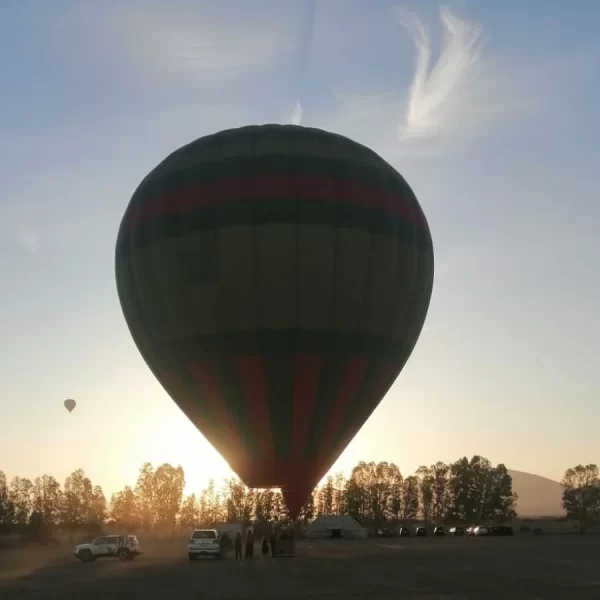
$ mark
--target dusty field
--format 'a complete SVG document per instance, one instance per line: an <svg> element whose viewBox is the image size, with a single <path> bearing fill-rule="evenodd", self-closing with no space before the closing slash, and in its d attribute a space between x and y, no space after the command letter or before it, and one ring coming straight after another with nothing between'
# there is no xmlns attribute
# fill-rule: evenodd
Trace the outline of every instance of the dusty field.
<svg viewBox="0 0 600 600"><path fill-rule="evenodd" d="M513 538L444 538L347 541L339 540L299 542L297 558L270 560L256 554L253 561L187 561L185 542L145 544L140 537L145 555L126 564L109 558L92 564L83 564L71 558L69 547L46 548L28 552L22 551L0 552L0 599L62 598L111 599L140 597L145 599L199 597L205 600L316 598L457 600L470 599L535 600L558 599L600 599L600 536L564 536L535 538L517 536Z"/></svg>

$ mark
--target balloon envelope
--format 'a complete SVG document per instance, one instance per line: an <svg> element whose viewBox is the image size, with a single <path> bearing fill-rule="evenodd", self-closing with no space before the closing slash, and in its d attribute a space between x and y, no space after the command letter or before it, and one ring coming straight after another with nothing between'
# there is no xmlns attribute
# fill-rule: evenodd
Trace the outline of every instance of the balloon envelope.
<svg viewBox="0 0 600 600"><path fill-rule="evenodd" d="M281 487L292 517L296 516L310 493L380 402L410 356L425 320L433 284L433 247L427 222L413 192L401 175L371 150L348 139L319 130L293 126L265 125L228 130L199 139L171 154L145 178L135 192L122 219L116 246L116 275L119 298L129 330L147 364L177 404L249 487Z"/></svg>
<svg viewBox="0 0 600 600"><path fill-rule="evenodd" d="M76 406L76 404L75 400L71 399L67 399L64 401L64 405L67 410L68 410L70 414Z"/></svg>

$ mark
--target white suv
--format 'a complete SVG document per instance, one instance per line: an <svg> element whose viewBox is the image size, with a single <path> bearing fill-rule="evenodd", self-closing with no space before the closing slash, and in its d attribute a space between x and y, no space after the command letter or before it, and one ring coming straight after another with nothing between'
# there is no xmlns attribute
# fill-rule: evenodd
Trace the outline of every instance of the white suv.
<svg viewBox="0 0 600 600"><path fill-rule="evenodd" d="M188 556L190 560L196 560L201 556L212 556L219 559L224 557L224 553L221 547L221 539L216 529L199 529L193 531L188 542Z"/></svg>
<svg viewBox="0 0 600 600"><path fill-rule="evenodd" d="M84 562L92 562L101 557L117 557L121 560L132 560L141 554L139 543L136 536L132 535L113 535L96 538L93 542L75 546L75 557Z"/></svg>

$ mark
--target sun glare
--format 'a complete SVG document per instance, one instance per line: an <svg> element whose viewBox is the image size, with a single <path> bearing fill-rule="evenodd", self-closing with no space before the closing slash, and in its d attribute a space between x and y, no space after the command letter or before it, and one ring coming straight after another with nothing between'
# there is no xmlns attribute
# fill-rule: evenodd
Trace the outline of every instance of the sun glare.
<svg viewBox="0 0 600 600"><path fill-rule="evenodd" d="M152 419L152 423L145 428L146 433L145 438L150 440L143 450L143 461L149 461L155 468L167 462L175 467L181 465L185 472L185 494L198 494L207 486L210 479L214 479L216 486L220 487L224 479L235 476L226 462L188 419L178 410L169 410L167 413Z"/></svg>

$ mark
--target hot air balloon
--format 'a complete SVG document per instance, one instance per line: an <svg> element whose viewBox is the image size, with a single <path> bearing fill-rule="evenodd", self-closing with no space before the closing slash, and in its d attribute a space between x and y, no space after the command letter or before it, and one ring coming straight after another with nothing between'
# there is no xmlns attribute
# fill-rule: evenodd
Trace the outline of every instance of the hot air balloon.
<svg viewBox="0 0 600 600"><path fill-rule="evenodd" d="M128 204L118 232L115 265L118 294L127 325L143 358L170 396L250 488L281 487L291 518L296 516L313 489L369 417L397 377L414 348L426 317L433 285L433 248L428 224L413 192L402 176L373 151L345 137L316 129L289 125L261 125L228 130L203 137L173 152L144 178Z"/></svg>
<svg viewBox="0 0 600 600"><path fill-rule="evenodd" d="M64 401L64 405L67 410L68 410L70 414L76 406L76 401L72 399L67 399Z"/></svg>

